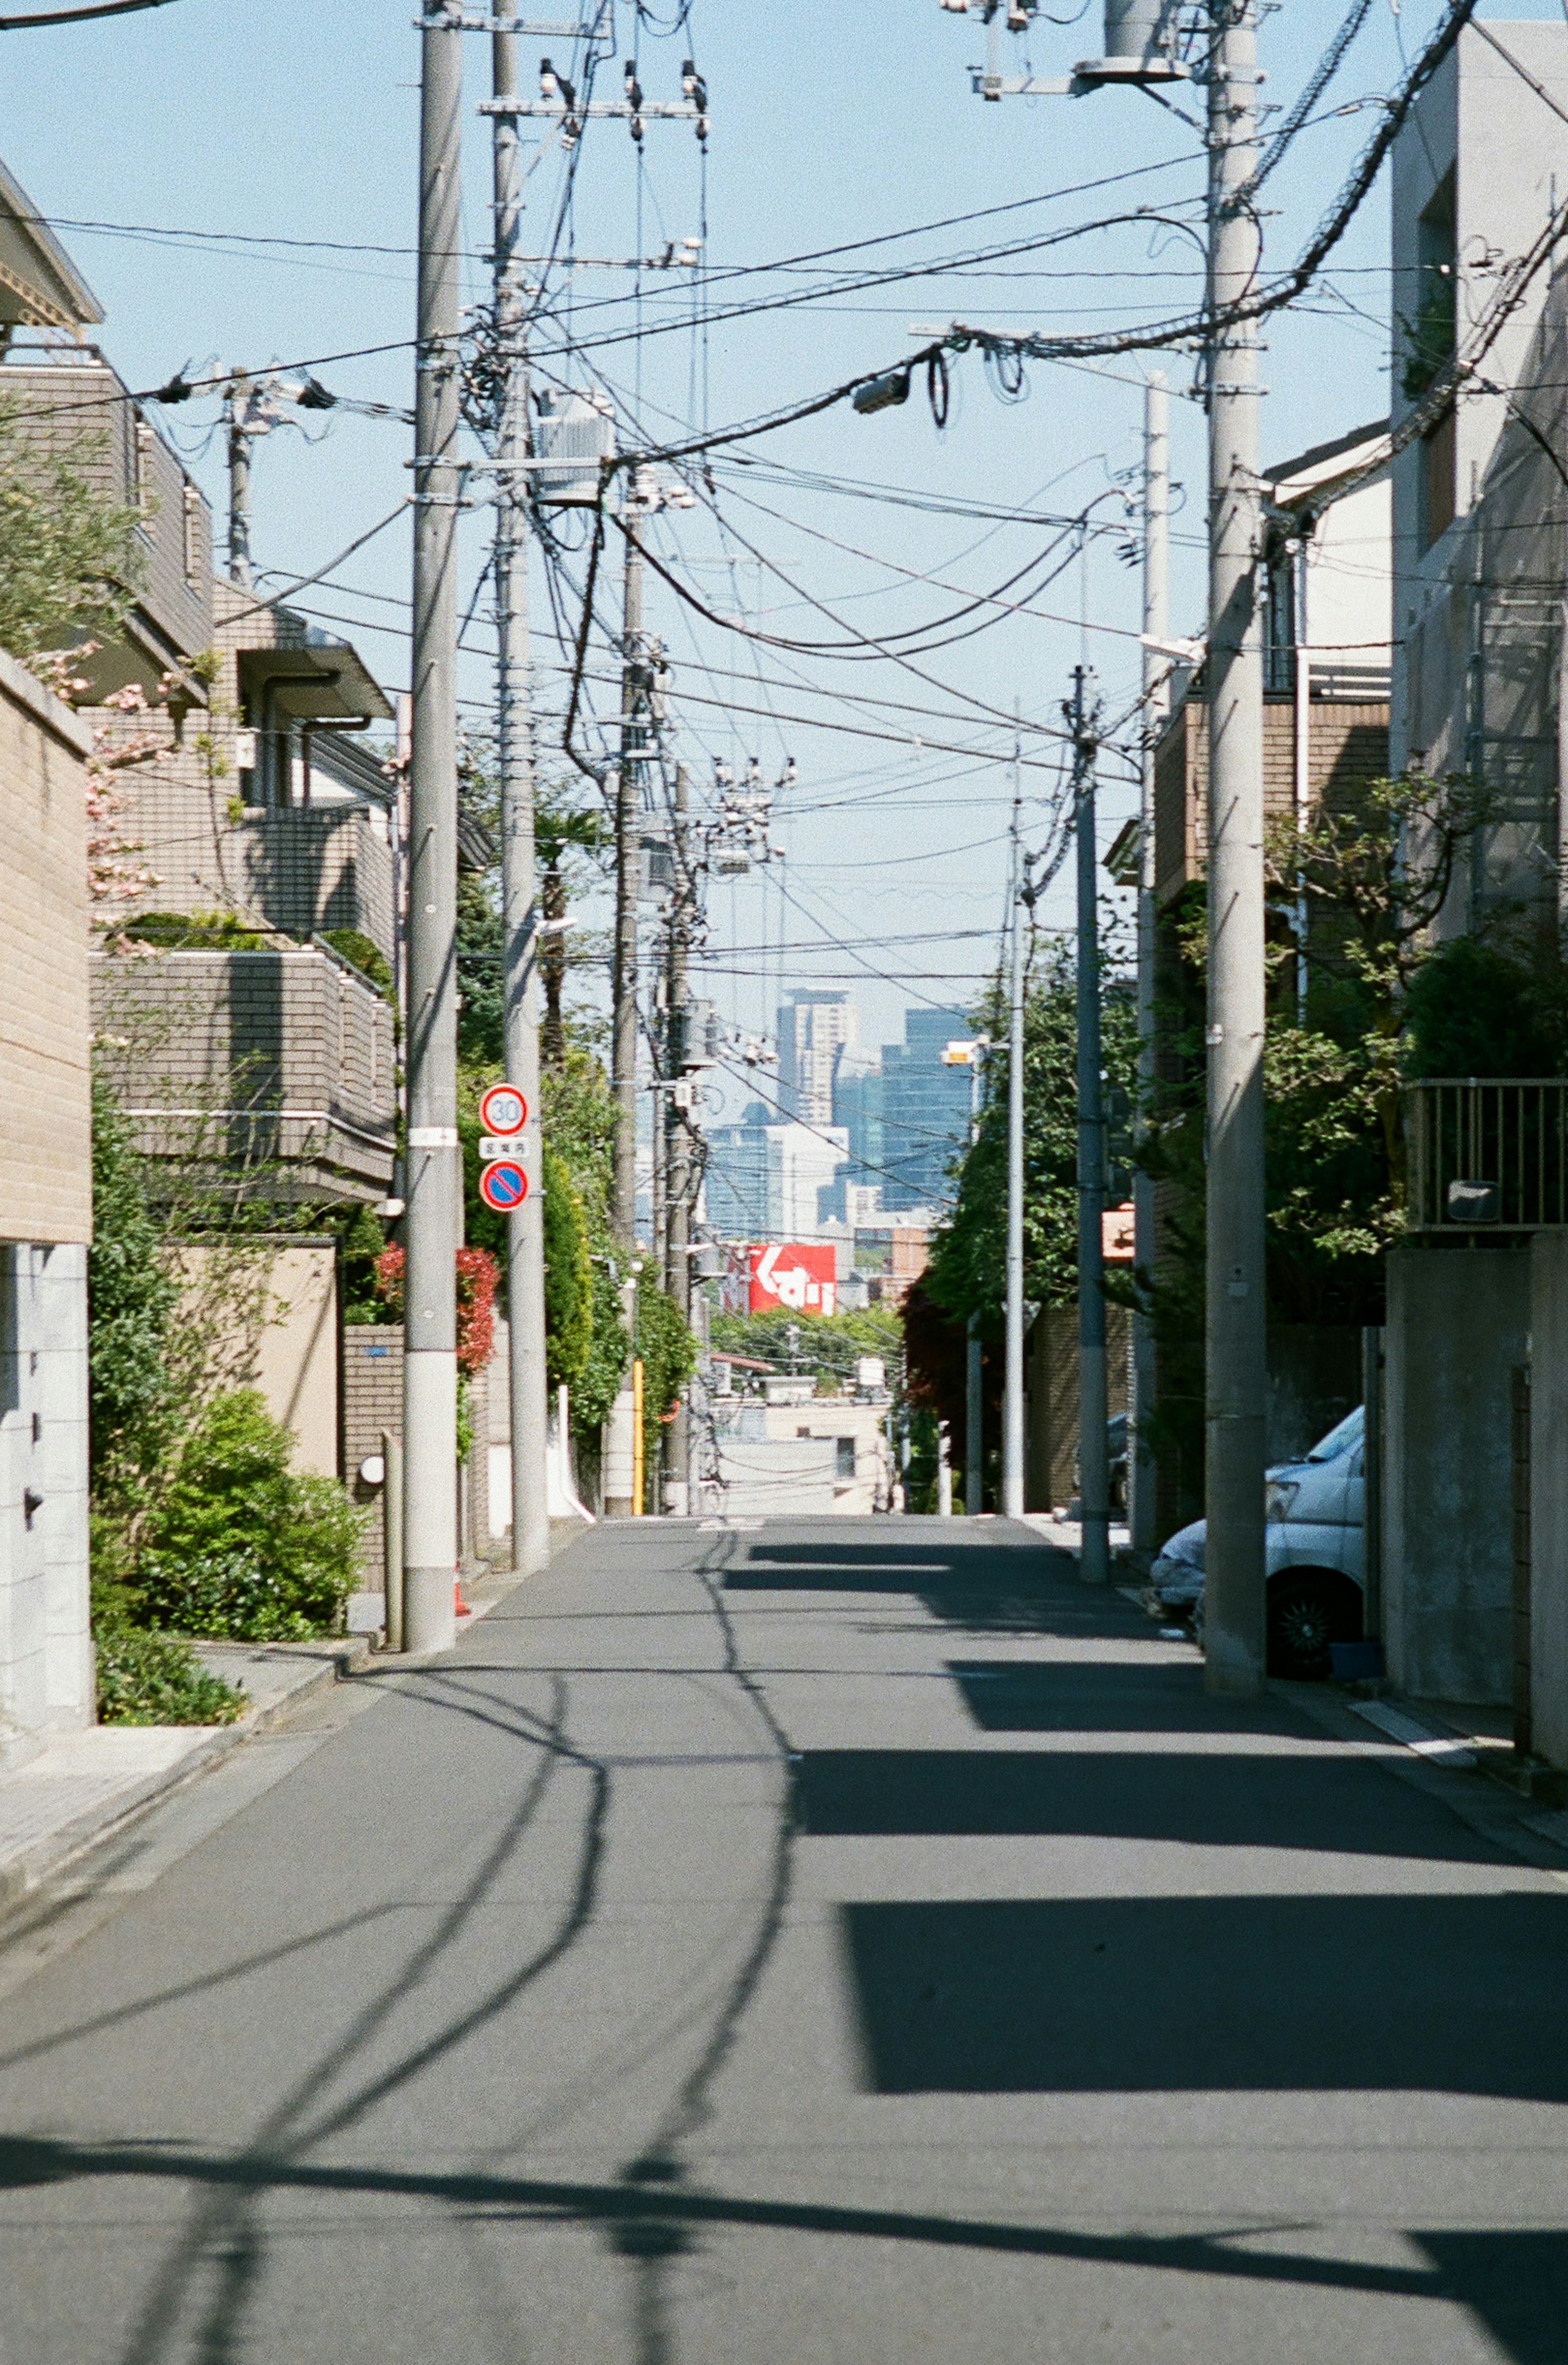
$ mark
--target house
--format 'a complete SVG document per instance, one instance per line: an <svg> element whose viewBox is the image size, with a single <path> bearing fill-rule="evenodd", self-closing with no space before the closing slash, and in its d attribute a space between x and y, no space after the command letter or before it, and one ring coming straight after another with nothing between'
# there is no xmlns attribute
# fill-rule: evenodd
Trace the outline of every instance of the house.
<svg viewBox="0 0 1568 2365"><path fill-rule="evenodd" d="M31 1754L50 1732L90 1723L95 1713L88 1586L87 1256L92 1229L91 1080L88 1000L87 726L10 656L0 652L0 1103L6 1114L0 1134L0 1768Z"/></svg>

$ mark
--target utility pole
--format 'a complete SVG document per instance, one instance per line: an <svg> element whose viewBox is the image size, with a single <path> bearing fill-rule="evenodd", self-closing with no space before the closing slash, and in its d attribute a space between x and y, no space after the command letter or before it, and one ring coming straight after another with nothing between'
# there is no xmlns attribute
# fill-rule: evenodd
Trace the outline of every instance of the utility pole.
<svg viewBox="0 0 1568 2365"><path fill-rule="evenodd" d="M1107 1194L1101 1067L1100 964L1098 941L1095 762L1097 741L1085 697L1085 667L1075 667L1073 698L1067 712L1073 736L1077 889L1076 1023L1077 1026L1077 1127L1081 1575L1087 1584L1109 1584L1106 1328L1103 1289L1103 1217Z"/></svg>
<svg viewBox="0 0 1568 2365"><path fill-rule="evenodd" d="M1025 1509L1024 1357L1024 1295L1025 932L1026 887L1022 840L1021 793L1015 751L1010 897L1012 930L1008 1088L1008 1161L1005 1276L1005 1359L1002 1511L1009 1519L1021 1519Z"/></svg>
<svg viewBox="0 0 1568 2365"><path fill-rule="evenodd" d="M643 558L635 530L640 511L638 476L633 472L628 487L626 551L623 594L622 727L615 807L616 887L612 969L611 1081L617 1113L612 1171L612 1224L622 1261L622 1289L628 1331L634 1334L634 1308L637 1017L637 961L641 757L644 740L645 667L643 645ZM605 1512L611 1518L633 1513L633 1399L630 1371L611 1407L607 1442Z"/></svg>
<svg viewBox="0 0 1568 2365"><path fill-rule="evenodd" d="M983 1511L983 1361L979 1313L971 1313L967 1323L966 1357L965 1511L969 1517L979 1517ZM969 1141L971 1148L978 1138L980 1126L981 1063L990 1045L977 1038L970 1048L970 1082Z"/></svg>
<svg viewBox="0 0 1568 2365"><path fill-rule="evenodd" d="M250 378L243 373L235 373L225 388L229 486L229 516L228 546L230 580L244 591L252 588L251 527L251 476Z"/></svg>
<svg viewBox="0 0 1568 2365"><path fill-rule="evenodd" d="M498 729L502 883L504 1046L507 1079L522 1093L528 1113L521 1148L530 1193L507 1216L509 1379L513 1568L523 1576L543 1568L549 1554L543 1170L538 1022L539 916L534 855L534 788L529 628L529 548L527 532L528 384L523 289L518 255L522 206L518 122L498 106L493 117L494 297L502 388L497 435L497 526L493 562L498 637ZM517 95L516 0L498 0L492 43L492 91L497 103Z"/></svg>
<svg viewBox="0 0 1568 2365"><path fill-rule="evenodd" d="M1265 1669L1264 1400L1266 1383L1262 1054L1264 1015L1262 659L1257 577L1260 552L1258 329L1238 311L1259 286L1262 232L1248 192L1257 165L1257 0L1203 0L1209 32L1201 80L1206 86L1208 334L1204 350L1209 421L1208 821L1206 1306L1205 1679L1211 1690L1246 1698L1260 1689ZM1000 0L974 0L994 43L972 86L989 102L1009 95L1081 96L1095 89L1150 87L1189 78L1187 67L1170 57L1175 16L1167 0L1103 0L1104 56L1081 61L1068 80L1000 73ZM1028 31L1037 0L1008 0L1006 29ZM942 0L954 13L966 13L972 0Z"/></svg>
<svg viewBox="0 0 1568 2365"><path fill-rule="evenodd" d="M1164 373L1155 371L1146 384L1144 403L1143 591L1143 738L1137 928L1138 1059L1138 1137L1148 1133L1155 1085L1156 916L1155 770L1159 738L1169 710L1169 393ZM1156 1350L1150 1315L1135 1311L1132 1322L1132 1402L1127 1463L1130 1541L1135 1551L1152 1553L1156 1538L1154 1473L1144 1438L1156 1401ZM1139 1167L1133 1177L1136 1272L1152 1276L1156 1256L1154 1182Z"/></svg>
<svg viewBox="0 0 1568 2365"><path fill-rule="evenodd" d="M455 1250L461 1236L461 1173L456 1117L455 943L457 815L455 662L458 376L462 30L442 0L425 0L422 26L409 841L404 1427L405 1509L404 1643L419 1653L448 1648L454 1638L457 1545Z"/></svg>
<svg viewBox="0 0 1568 2365"><path fill-rule="evenodd" d="M689 1245L692 1185L691 1117L682 1100L690 1093L686 1075L696 1046L689 1041L689 959L693 914L693 893L689 830L689 791L686 767L678 765L675 777L673 846L675 885L671 909L666 987L669 1035L676 1055L669 1063L673 1079L666 1118L669 1151L666 1193L666 1286L684 1319L689 1324L692 1289ZM682 1393L667 1434L666 1508L677 1516L685 1516L689 1507L690 1418L687 1393Z"/></svg>
<svg viewBox="0 0 1568 2365"><path fill-rule="evenodd" d="M1208 56L1209 302L1214 327L1206 353L1209 409L1208 899L1205 1658L1209 1689L1244 1698L1261 1688L1265 1656L1264 1467L1266 1374L1262 1062L1265 1014L1261 639L1257 584L1260 536L1258 329L1234 312L1258 284L1261 232L1246 192L1256 166L1256 0L1213 0Z"/></svg>

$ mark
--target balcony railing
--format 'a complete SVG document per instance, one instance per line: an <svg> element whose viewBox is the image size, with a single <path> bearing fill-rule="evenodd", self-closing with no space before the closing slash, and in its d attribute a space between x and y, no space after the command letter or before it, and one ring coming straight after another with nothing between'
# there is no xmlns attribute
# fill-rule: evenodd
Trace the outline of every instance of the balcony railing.
<svg viewBox="0 0 1568 2365"><path fill-rule="evenodd" d="M1568 1079L1436 1079L1412 1083L1404 1093L1411 1230L1420 1233L1471 1234L1484 1230L1525 1231L1568 1227Z"/></svg>

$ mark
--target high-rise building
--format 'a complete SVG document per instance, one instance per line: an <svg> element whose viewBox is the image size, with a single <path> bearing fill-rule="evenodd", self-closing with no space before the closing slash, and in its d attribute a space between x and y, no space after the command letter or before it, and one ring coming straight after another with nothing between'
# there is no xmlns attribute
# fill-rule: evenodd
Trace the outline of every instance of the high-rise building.
<svg viewBox="0 0 1568 2365"><path fill-rule="evenodd" d="M949 1170L966 1140L969 1114L970 1080L969 1067L946 1064L942 1056L948 1041L971 1037L973 1029L963 1013L955 1009L906 1011L903 1043L883 1047L880 1081L880 1158L883 1209L890 1211L936 1205L951 1198L953 1187Z"/></svg>
<svg viewBox="0 0 1568 2365"><path fill-rule="evenodd" d="M857 1031L857 1007L846 994L829 991L798 990L778 1013L780 1113L801 1125L833 1126L834 1083L845 1050L855 1043Z"/></svg>
<svg viewBox="0 0 1568 2365"><path fill-rule="evenodd" d="M722 1239L750 1241L813 1239L829 1216L834 1178L849 1156L848 1137L840 1127L767 1123L768 1111L759 1103L752 1103L738 1124L712 1128L708 1135L709 1154L705 1182L705 1216Z"/></svg>

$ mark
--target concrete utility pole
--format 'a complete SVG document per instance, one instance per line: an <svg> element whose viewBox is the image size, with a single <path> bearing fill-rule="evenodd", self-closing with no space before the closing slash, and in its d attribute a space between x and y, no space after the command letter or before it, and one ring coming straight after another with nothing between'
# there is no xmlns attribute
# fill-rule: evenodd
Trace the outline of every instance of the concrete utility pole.
<svg viewBox="0 0 1568 2365"><path fill-rule="evenodd" d="M238 588L248 590L252 588L251 526L251 433L249 424L251 382L246 375L237 372L225 389L229 487L228 547L230 580Z"/></svg>
<svg viewBox="0 0 1568 2365"><path fill-rule="evenodd" d="M1214 1690L1246 1698L1260 1688L1265 1668L1264 1401L1266 1380L1262 1051L1265 999L1262 836L1262 667L1257 569L1260 555L1257 327L1233 313L1258 287L1262 232L1247 192L1257 163L1257 0L1204 0L1209 37L1201 81L1207 88L1209 336L1204 350L1209 417L1208 845L1207 1231L1206 1683ZM993 46L974 87L987 101L1011 95L1081 96L1095 89L1148 87L1190 78L1188 67L1171 58L1176 16L1168 0L1103 0L1104 56L1081 61L1068 80L1000 73L1001 0L972 0L991 30ZM1006 29L1027 31L1037 0L1009 0ZM942 0L955 13L967 13L971 0Z"/></svg>
<svg viewBox="0 0 1568 2365"><path fill-rule="evenodd" d="M1103 1287L1103 1217L1107 1195L1102 1075L1095 777L1097 740L1085 696L1085 667L1078 666L1068 714L1073 737L1077 890L1076 1024L1077 1029L1077 1129L1081 1575L1088 1584L1109 1584L1106 1326Z"/></svg>
<svg viewBox="0 0 1568 2365"><path fill-rule="evenodd" d="M529 546L527 530L528 384L523 288L518 254L521 217L521 184L517 118L498 110L493 115L494 298L503 389L497 437L497 528L493 561L498 636L498 726L503 916L503 1025L507 1078L524 1096L529 1114L521 1148L531 1192L508 1216L509 1375L513 1567L529 1575L546 1565L549 1551L543 1222L538 1017L539 917L534 857L534 784L529 632ZM496 102L517 96L517 18L513 0L499 0L492 37L492 82Z"/></svg>
<svg viewBox="0 0 1568 2365"><path fill-rule="evenodd" d="M462 31L441 0L425 0L422 45L413 588L408 998L404 1452L404 1647L420 1653L447 1648L454 1639L457 1548L455 1250L461 1237L461 1171L456 1120L456 1010L455 948L457 817L455 664L458 373Z"/></svg>
<svg viewBox="0 0 1568 2365"><path fill-rule="evenodd" d="M616 883L612 972L611 1071L618 1116L613 1156L613 1226L623 1265L623 1300L628 1330L634 1322L635 1202L637 1026L637 961L641 758L644 743L645 664L643 642L643 556L635 533L640 510L638 480L633 472L627 491L627 533L623 599L622 735L615 806ZM611 1407L607 1441L605 1513L611 1518L633 1513L633 1401L630 1372Z"/></svg>
<svg viewBox="0 0 1568 2365"><path fill-rule="evenodd" d="M1158 740L1169 711L1169 392L1164 374L1155 371L1146 384L1144 407L1143 626L1144 743L1141 786L1137 919L1138 1131L1148 1125L1155 1082L1156 922L1155 763ZM1152 1322L1147 1314L1135 1313L1132 1325L1132 1418L1129 1423L1127 1474L1130 1541L1136 1552L1152 1552L1156 1540L1154 1472L1143 1448L1146 1426L1156 1404L1156 1354ZM1156 1254L1153 1179L1134 1170L1135 1269L1152 1274Z"/></svg>
<svg viewBox="0 0 1568 2365"><path fill-rule="evenodd" d="M1208 346L1210 597L1208 646L1207 1407L1205 1632L1206 1680L1211 1690L1246 1698L1261 1687L1265 1656L1264 1469L1266 1376L1262 1059L1265 1014L1261 638L1257 585L1260 537L1258 332L1254 321L1226 317L1258 284L1260 229L1245 193L1256 165L1256 0L1213 0L1208 61L1209 303L1216 326Z"/></svg>
<svg viewBox="0 0 1568 2365"><path fill-rule="evenodd" d="M689 959L694 902L689 829L689 790L685 766L676 767L673 843L675 887L672 902L666 980L666 995L670 1037L678 1056L669 1062L673 1077L685 1083L688 1065L697 1048L689 1040ZM692 1120L671 1089L666 1118L668 1146L666 1286L689 1324L691 1308L690 1218L692 1188ZM689 1506L690 1418L687 1394L683 1391L667 1432L666 1508L676 1516L685 1516Z"/></svg>
<svg viewBox="0 0 1568 2365"><path fill-rule="evenodd" d="M1005 1277L1005 1359L1002 1511L1007 1518L1021 1518L1025 1508L1024 1339L1024 1264L1025 976L1025 877L1022 838L1021 798L1015 760L1010 899L1012 927L1008 1089L1008 1164Z"/></svg>
<svg viewBox="0 0 1568 2365"><path fill-rule="evenodd" d="M983 1511L983 1373L982 1346L979 1313L971 1313L967 1323L966 1357L965 1511L969 1517L979 1517ZM971 1148L979 1135L982 1063L989 1043L977 1038L970 1048L970 1098L969 1138Z"/></svg>

